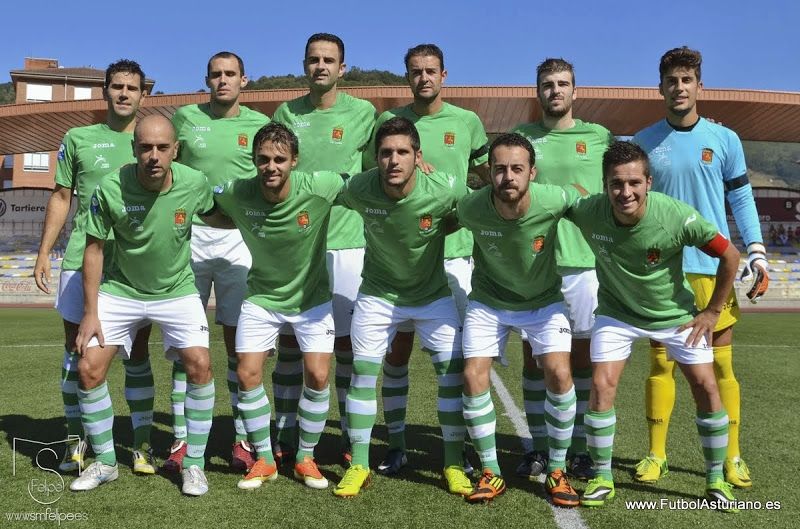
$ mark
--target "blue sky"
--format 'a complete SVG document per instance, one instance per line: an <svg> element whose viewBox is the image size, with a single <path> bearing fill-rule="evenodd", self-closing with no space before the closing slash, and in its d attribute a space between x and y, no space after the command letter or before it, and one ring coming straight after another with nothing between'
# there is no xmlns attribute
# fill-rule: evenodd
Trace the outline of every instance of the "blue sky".
<svg viewBox="0 0 800 529"><path fill-rule="evenodd" d="M432 41L444 49L449 85L532 85L536 65L547 56L561 56L575 63L578 86L656 86L658 59L665 50L684 44L704 52L703 78L706 87L800 91L800 3L792 0L651 2L646 0L545 2L539 0L429 1L362 2L347 0L273 2L264 0L170 2L145 0L124 3L75 0L71 2L4 2L0 52L0 82L10 81L9 70L22 68L25 56L57 58L63 66L103 67L121 57L138 60L149 77L157 79L156 89L167 93L192 92L202 88L206 61L212 53L225 49L241 54L249 76L300 74L304 43L309 34L321 31L337 33L346 41L346 64L366 69L377 68L403 73L402 57L409 46Z"/></svg>

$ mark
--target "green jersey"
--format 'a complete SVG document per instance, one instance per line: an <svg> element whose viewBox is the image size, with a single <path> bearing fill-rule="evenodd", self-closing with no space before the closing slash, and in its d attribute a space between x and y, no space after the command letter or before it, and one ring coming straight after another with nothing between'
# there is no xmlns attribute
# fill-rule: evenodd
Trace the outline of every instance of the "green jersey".
<svg viewBox="0 0 800 529"><path fill-rule="evenodd" d="M556 185L579 184L591 194L602 192L602 158L606 149L616 139L604 126L575 119L573 128L561 130L547 129L542 122L523 124L519 125L512 130L527 138L534 148L536 157L535 164L537 169L536 182ZM557 265L561 267L580 268L593 268L596 260L577 227L565 218L559 225L556 252Z"/></svg>
<svg viewBox="0 0 800 529"><path fill-rule="evenodd" d="M379 116L375 125L375 131L384 122L396 116L405 117L415 124L420 137L424 160L432 165L436 170L455 175L466 180L469 169L488 162L488 139L484 128L478 116L470 111L444 102L438 113L427 116L420 116L415 113L410 105L389 110ZM445 258L469 257L472 253L472 237L469 230L462 229L447 236L445 247ZM372 167L376 166L375 149L375 132L368 147L365 152L365 167Z"/></svg>
<svg viewBox="0 0 800 529"><path fill-rule="evenodd" d="M62 263L62 270L81 271L86 238L86 224L89 216L90 200L95 188L104 176L135 160L132 147L133 133L113 131L107 124L97 124L89 126L74 128L67 132L58 152L55 183L63 187L73 189L77 196L78 202L73 221L73 227ZM107 250L106 256L112 256ZM108 250L112 249L109 243Z"/></svg>
<svg viewBox="0 0 800 529"><path fill-rule="evenodd" d="M300 149L297 170L310 173L317 171L331 171L339 173L356 174L362 172L362 154L372 133L376 112L374 106L368 101L356 98L338 90L335 105L326 109L316 109L312 104L308 95L284 103L276 110L273 119L289 127L299 139ZM327 243L330 250L364 247L363 224L359 215L340 206L335 206L332 211Z"/></svg>
<svg viewBox="0 0 800 529"><path fill-rule="evenodd" d="M135 164L126 165L103 179L92 196L86 234L104 240L113 231L115 247L113 262L106 267L100 290L112 295L146 301L170 299L196 293L193 274L190 265L191 216L211 211L214 206L211 189L203 173L177 163L172 163L172 185L166 192L153 192L144 189L138 181Z"/></svg>
<svg viewBox="0 0 800 529"><path fill-rule="evenodd" d="M679 326L691 320L695 311L695 297L685 278L682 267L683 248L687 246L703 247L718 234L717 228L705 219L691 206L660 193L650 191L648 195L644 217L634 226L619 226L613 217L611 205L607 196L600 194L580 200L568 211L567 216L579 227L596 257L599 286L597 315L609 316L639 328L653 330Z"/></svg>
<svg viewBox="0 0 800 529"><path fill-rule="evenodd" d="M468 194L465 181L457 176L436 172L426 175L417 170L415 187L408 196L398 200L388 197L383 189L382 181L377 168L351 177L339 198L340 203L353 210L363 218L366 240L365 259L360 290L364 294L382 298L398 306L421 306L451 294L444 271L443 262L445 230L444 219L452 214L458 199Z"/></svg>
<svg viewBox="0 0 800 529"><path fill-rule="evenodd" d="M474 266L470 298L496 309L516 311L538 309L562 300L561 279L556 270L555 250L558 224L564 213L580 196L575 189L535 183L531 183L529 187L531 198L530 208L520 219L506 220L498 214L493 201L491 187L487 186L459 201L457 208L459 222L474 235Z"/></svg>
<svg viewBox="0 0 800 529"><path fill-rule="evenodd" d="M297 314L331 300L325 255L327 230L332 205L344 184L340 174L329 172L306 173L293 171L289 179L290 191L286 199L278 204L265 201L258 177L231 181L214 189L214 198L220 209L234 221L253 258L247 281L248 287L247 300L268 310L289 314Z"/></svg>
<svg viewBox="0 0 800 529"><path fill-rule="evenodd" d="M270 122L268 117L241 104L238 116L226 118L216 118L211 112L210 103L184 105L176 111L172 121L176 130L179 148L177 161L204 173L212 187L237 178L249 178L256 174L252 156L253 139L258 130ZM195 224L203 224L199 217L192 218Z"/></svg>

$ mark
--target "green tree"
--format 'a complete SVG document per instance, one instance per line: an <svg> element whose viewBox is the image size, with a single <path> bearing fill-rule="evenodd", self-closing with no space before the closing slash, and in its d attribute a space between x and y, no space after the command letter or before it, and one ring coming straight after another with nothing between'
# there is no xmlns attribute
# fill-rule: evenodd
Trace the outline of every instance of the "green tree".
<svg viewBox="0 0 800 529"><path fill-rule="evenodd" d="M386 70L364 70L354 67L347 71L338 86L402 86L407 84L405 77ZM297 76L292 74L277 76L263 76L249 83L246 88L252 90L278 89L307 88L308 83L304 75Z"/></svg>
<svg viewBox="0 0 800 529"><path fill-rule="evenodd" d="M15 102L15 93L13 83L9 82L7 83L0 83L0 104L11 104Z"/></svg>

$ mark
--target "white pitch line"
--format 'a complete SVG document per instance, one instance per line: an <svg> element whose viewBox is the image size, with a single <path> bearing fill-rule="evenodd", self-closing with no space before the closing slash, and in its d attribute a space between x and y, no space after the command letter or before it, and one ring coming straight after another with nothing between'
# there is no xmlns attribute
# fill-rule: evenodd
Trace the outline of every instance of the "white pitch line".
<svg viewBox="0 0 800 529"><path fill-rule="evenodd" d="M505 409L505 415L510 419L521 442L526 452L532 448L532 443L525 415L515 404L513 398L499 376L494 369L491 369L490 376L493 386ZM548 503L553 513L556 524L561 529L590 529L581 517L577 508L570 509L557 507L551 503Z"/></svg>

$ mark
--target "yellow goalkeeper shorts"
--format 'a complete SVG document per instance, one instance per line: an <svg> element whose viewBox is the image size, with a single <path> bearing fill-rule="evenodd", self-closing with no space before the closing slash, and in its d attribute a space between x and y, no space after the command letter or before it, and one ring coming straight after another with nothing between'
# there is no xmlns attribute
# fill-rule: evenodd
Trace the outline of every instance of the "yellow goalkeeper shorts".
<svg viewBox="0 0 800 529"><path fill-rule="evenodd" d="M712 275L707 275L687 273L686 276L695 295L695 302L697 307L701 310L707 307L711 297L716 281L716 277ZM728 298L725 303L718 322L715 328L715 332L723 330L735 324L738 320L740 315L740 311L736 296L735 289L732 288Z"/></svg>

